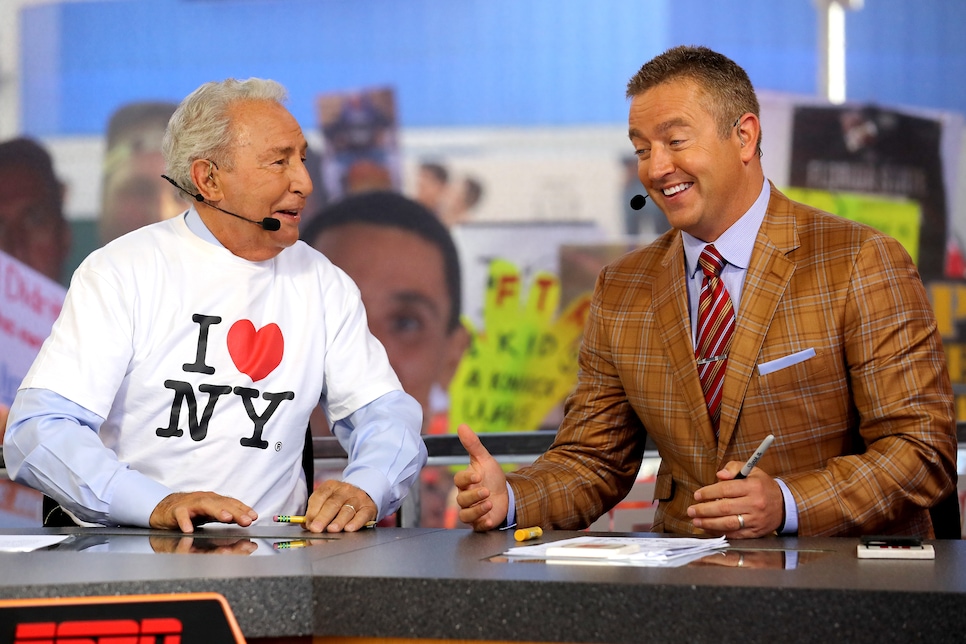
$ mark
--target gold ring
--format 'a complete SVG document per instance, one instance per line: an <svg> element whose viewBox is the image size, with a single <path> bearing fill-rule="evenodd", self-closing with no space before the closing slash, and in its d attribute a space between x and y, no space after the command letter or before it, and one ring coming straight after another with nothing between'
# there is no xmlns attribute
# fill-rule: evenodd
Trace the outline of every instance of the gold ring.
<svg viewBox="0 0 966 644"><path fill-rule="evenodd" d="M348 507L352 509L354 513L357 512L356 508L352 505L347 503L342 506L344 507Z"/></svg>
<svg viewBox="0 0 966 644"><path fill-rule="evenodd" d="M742 515L737 513L737 517L739 525L739 529L744 529L745 525L745 523Z"/></svg>

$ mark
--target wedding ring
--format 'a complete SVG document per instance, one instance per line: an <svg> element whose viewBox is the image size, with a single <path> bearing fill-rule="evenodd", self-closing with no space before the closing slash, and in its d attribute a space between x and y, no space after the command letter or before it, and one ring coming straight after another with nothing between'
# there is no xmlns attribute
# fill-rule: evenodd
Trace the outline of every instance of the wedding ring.
<svg viewBox="0 0 966 644"><path fill-rule="evenodd" d="M738 520L739 525L739 529L744 529L745 525L743 517L741 514L737 514L736 516Z"/></svg>
<svg viewBox="0 0 966 644"><path fill-rule="evenodd" d="M347 503L342 506L344 507L348 507L352 509L354 513L357 511L356 508L352 505ZM739 516L740 518L740 515Z"/></svg>

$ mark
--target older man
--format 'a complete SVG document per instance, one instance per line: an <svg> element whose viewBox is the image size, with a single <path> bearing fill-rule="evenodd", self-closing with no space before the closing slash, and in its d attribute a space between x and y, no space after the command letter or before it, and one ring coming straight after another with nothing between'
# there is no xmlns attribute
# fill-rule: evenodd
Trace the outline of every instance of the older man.
<svg viewBox="0 0 966 644"><path fill-rule="evenodd" d="M285 90L273 81L253 79L205 84L186 98L171 118L163 145L168 179L195 200L182 216L135 230L91 254L75 274L63 312L24 381L12 408L3 450L9 472L17 480L46 492L81 521L191 531L198 523L219 522L247 526L279 514L305 514L312 532L354 530L397 509L425 460L419 403L403 392L380 343L370 334L358 290L342 271L298 239L298 223L312 185L304 164L307 144L297 122L283 105ZM341 481L324 481L309 497L300 465L309 414L321 402L334 432L351 456Z"/></svg>

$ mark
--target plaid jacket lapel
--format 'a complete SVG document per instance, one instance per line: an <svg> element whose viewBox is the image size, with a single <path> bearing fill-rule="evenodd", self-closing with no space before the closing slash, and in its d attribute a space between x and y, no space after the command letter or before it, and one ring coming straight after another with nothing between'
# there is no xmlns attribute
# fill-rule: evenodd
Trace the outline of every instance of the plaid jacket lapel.
<svg viewBox="0 0 966 644"><path fill-rule="evenodd" d="M729 365L725 377L718 443L719 459L723 459L734 431L741 405L754 373L762 344L781 300L795 269L795 264L786 258L786 254L799 246L795 223L788 200L772 186L768 209L757 237L743 287L736 328L729 354Z"/></svg>

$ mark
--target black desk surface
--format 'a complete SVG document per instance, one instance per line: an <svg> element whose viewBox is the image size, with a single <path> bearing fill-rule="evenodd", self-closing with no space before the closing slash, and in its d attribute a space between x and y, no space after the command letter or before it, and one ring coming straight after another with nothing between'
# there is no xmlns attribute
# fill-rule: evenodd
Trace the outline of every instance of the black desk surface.
<svg viewBox="0 0 966 644"><path fill-rule="evenodd" d="M694 642L859 641L962 641L966 636L966 541L935 541L935 561L872 561L855 559L857 539L767 539L733 543L734 552L678 568L641 568L493 561L515 543L510 532L478 534L465 530L379 528L354 534L322 536L307 547L275 550L273 543L306 536L297 525L253 529L207 530L193 538L145 530L109 529L2 530L0 535L70 533L68 542L30 553L0 553L0 599L182 592L217 592L225 595L246 637L325 635L416 638L599 642L682 641ZM215 548L247 547L258 546L250 556L215 555ZM587 533L549 532L544 542ZM798 567L786 570L790 551L797 551Z"/></svg>

